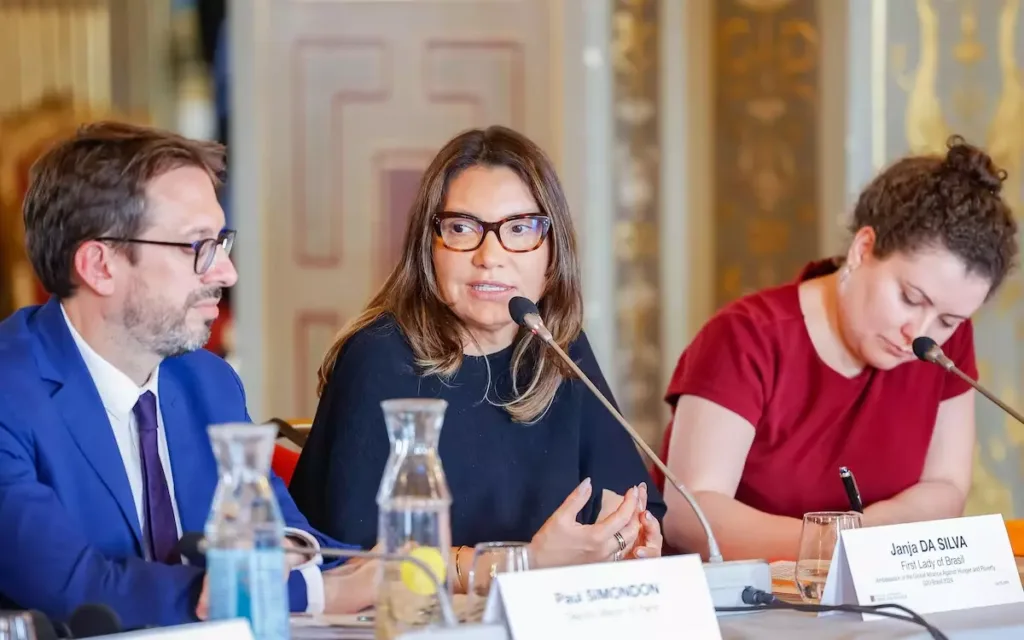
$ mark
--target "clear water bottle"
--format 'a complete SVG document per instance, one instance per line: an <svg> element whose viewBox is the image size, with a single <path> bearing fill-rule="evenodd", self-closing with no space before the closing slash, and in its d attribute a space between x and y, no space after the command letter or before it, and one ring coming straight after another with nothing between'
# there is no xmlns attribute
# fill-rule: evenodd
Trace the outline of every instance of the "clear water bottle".
<svg viewBox="0 0 1024 640"><path fill-rule="evenodd" d="M405 632L438 623L441 619L436 582L451 596L452 578L447 569L451 546L450 513L451 498L438 452L438 444L447 402L435 399L393 399L381 403L387 426L391 449L378 494L379 518L378 542L383 552L411 555L431 567L434 579L413 562L386 562L382 564L377 603L376 636L379 640L390 640Z"/></svg>
<svg viewBox="0 0 1024 640"><path fill-rule="evenodd" d="M287 640L290 634L288 593L285 577L285 557L282 545L284 522L268 476L277 429L272 425L225 424L211 426L209 432L219 471L219 480L205 529L209 610L210 620L248 618L255 640Z"/></svg>

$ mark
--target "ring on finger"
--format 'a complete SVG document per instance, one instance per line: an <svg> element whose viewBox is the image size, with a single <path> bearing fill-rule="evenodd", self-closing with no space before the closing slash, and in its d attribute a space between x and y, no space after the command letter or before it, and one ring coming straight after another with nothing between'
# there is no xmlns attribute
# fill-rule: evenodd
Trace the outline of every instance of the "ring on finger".
<svg viewBox="0 0 1024 640"><path fill-rule="evenodd" d="M620 532L615 532L614 537L618 545L618 549L616 551L613 558L617 561L621 559L622 555L626 548L626 542L624 538Z"/></svg>

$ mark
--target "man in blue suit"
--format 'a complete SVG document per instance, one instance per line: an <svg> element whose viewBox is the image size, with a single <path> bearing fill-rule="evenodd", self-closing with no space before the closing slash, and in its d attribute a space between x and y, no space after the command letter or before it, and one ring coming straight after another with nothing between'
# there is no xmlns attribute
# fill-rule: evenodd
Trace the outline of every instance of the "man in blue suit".
<svg viewBox="0 0 1024 640"><path fill-rule="evenodd" d="M235 233L226 229L214 189L224 165L223 147L151 129L98 122L46 153L35 165L23 208L28 252L37 275L53 297L44 305L20 310L0 324L0 607L35 608L60 621L82 604L103 603L114 609L126 628L194 622L205 601L204 569L183 563L176 545L183 532L202 532L219 477L206 429L209 424L250 421L240 380L227 363L201 347L207 342L223 290L236 282L238 276L228 256ZM327 571L321 562L298 560L288 578L291 611L353 612L373 603L374 563L353 561ZM273 485L287 526L288 544L341 546L312 529L275 476Z"/></svg>

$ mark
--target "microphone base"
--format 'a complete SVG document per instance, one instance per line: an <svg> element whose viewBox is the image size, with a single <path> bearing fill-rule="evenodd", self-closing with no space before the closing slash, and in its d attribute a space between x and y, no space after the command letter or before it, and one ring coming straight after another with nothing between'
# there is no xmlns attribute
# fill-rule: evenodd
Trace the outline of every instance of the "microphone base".
<svg viewBox="0 0 1024 640"><path fill-rule="evenodd" d="M771 594L772 590L772 582L770 566L766 560L738 560L713 563L704 563L703 568L712 598L713 606L718 607L741 607L748 606L742 600L742 592L747 587L753 587ZM719 616L733 615L733 613L718 613Z"/></svg>

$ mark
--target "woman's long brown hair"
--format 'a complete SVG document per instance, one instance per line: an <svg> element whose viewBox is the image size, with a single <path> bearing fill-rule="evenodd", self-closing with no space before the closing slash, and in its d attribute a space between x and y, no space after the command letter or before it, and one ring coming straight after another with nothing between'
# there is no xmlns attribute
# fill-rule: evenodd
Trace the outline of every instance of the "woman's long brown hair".
<svg viewBox="0 0 1024 640"><path fill-rule="evenodd" d="M551 218L552 229L546 241L552 243L544 293L537 303L542 316L557 343L565 350L582 330L582 299L580 271L573 224L565 197L551 161L537 145L516 131L494 125L486 130L475 129L462 133L444 146L427 168L411 210L400 261L363 312L344 327L328 351L319 370L318 394L322 392L347 339L388 313L392 314L414 353L420 375L452 376L461 366L465 337L472 335L441 296L431 258L435 247L433 216L443 210L449 184L460 172L472 166L505 167L515 172L529 188L541 211ZM511 401L501 404L516 422L531 423L541 417L550 405L563 378L573 374L541 341L525 330L519 330L512 362L512 379L518 381L522 372L529 374L529 382Z"/></svg>

